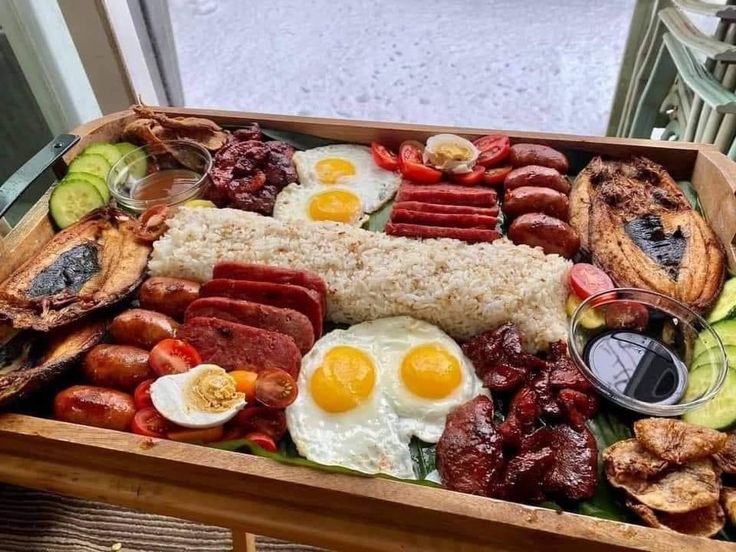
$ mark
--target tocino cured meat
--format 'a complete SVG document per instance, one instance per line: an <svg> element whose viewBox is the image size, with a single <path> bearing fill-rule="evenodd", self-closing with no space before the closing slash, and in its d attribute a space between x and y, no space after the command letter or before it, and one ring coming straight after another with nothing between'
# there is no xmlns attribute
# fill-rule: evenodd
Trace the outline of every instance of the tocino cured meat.
<svg viewBox="0 0 736 552"><path fill-rule="evenodd" d="M461 240L470 243L492 242L501 237L501 233L496 230L481 228L452 228L437 226L428 226L417 224L412 224L393 222L389 222L385 227L385 233L389 235L417 238L451 238Z"/></svg>
<svg viewBox="0 0 736 552"><path fill-rule="evenodd" d="M428 185L420 185L403 183L400 187L396 197L396 202L411 201L457 205L485 207L494 207L497 203L497 194L495 190L489 188L471 187L443 183Z"/></svg>
<svg viewBox="0 0 736 552"><path fill-rule="evenodd" d="M442 213L435 213L409 210L394 207L391 214L391 221L397 223L407 223L432 226L438 226L456 228L483 228L494 229L498 222L498 218L481 215Z"/></svg>
<svg viewBox="0 0 736 552"><path fill-rule="evenodd" d="M412 211L431 213L461 214L482 215L492 217L498 217L499 213L499 209L498 205L491 207L478 207L459 205L451 205L414 201L402 201L394 204L393 210L405 209Z"/></svg>

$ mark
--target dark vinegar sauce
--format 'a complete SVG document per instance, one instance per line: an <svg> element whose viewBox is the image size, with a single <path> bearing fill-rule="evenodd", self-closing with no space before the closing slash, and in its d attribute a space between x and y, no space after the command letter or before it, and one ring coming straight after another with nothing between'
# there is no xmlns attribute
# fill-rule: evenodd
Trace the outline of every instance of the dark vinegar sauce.
<svg viewBox="0 0 736 552"><path fill-rule="evenodd" d="M585 360L592 371L604 382L621 393L639 401L650 403L673 404L681 400L687 385L687 367L670 349L658 341L638 332L627 330L612 330L599 335L587 343L584 352Z"/></svg>

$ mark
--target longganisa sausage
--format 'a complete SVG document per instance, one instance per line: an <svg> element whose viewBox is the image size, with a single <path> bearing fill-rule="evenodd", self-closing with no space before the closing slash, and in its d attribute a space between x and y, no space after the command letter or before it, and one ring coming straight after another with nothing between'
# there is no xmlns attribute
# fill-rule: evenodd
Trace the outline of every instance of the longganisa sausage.
<svg viewBox="0 0 736 552"><path fill-rule="evenodd" d="M53 406L55 419L68 422L122 431L129 431L135 412L135 405L131 395L120 391L87 385L76 385L59 392L55 397Z"/></svg>
<svg viewBox="0 0 736 552"><path fill-rule="evenodd" d="M570 184L567 178L559 173L556 169L538 165L526 165L512 170L504 179L504 188L506 191L527 186L533 186L553 189L564 194L569 194L570 188Z"/></svg>
<svg viewBox="0 0 736 552"><path fill-rule="evenodd" d="M101 344L94 347L86 356L83 363L83 372L87 381L95 385L126 391L133 391L138 384L154 375L148 364L149 351L135 347L124 345Z"/></svg>
<svg viewBox="0 0 736 552"><path fill-rule="evenodd" d="M128 345L148 350L161 340L174 337L176 330L180 324L172 318L162 313L144 309L130 309L120 314L114 318L109 328L112 339L119 345Z"/></svg>
<svg viewBox="0 0 736 552"><path fill-rule="evenodd" d="M520 216L513 221L508 229L508 237L516 244L522 244L541 247L546 254L558 254L566 258L572 258L580 248L580 240L573 228L566 223L556 218L540 213L528 213Z"/></svg>
<svg viewBox="0 0 736 552"><path fill-rule="evenodd" d="M552 189L539 187L526 186L510 190L505 191L503 210L506 216L512 219L526 213L542 213L559 219L563 221L568 221L569 200L566 195Z"/></svg>
<svg viewBox="0 0 736 552"><path fill-rule="evenodd" d="M520 167L528 165L538 165L552 168L563 174L567 174L569 167L569 162L565 155L558 151L548 146L536 144L521 143L512 145L509 158L513 167Z"/></svg>
<svg viewBox="0 0 736 552"><path fill-rule="evenodd" d="M166 277L151 277L142 284L139 293L139 301L142 308L151 310L165 314L179 320L183 319L184 314L189 304L199 297L200 284L190 280Z"/></svg>

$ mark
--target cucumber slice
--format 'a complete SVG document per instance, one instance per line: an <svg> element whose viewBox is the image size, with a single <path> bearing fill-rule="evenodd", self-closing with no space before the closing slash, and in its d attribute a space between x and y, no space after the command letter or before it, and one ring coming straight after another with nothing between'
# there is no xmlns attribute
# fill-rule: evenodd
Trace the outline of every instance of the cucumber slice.
<svg viewBox="0 0 736 552"><path fill-rule="evenodd" d="M726 281L720 294L713 308L707 318L707 321L712 324L721 320L731 318L736 314L736 278Z"/></svg>
<svg viewBox="0 0 736 552"><path fill-rule="evenodd" d="M713 324L712 329L720 338L724 346L736 346L736 320L723 320ZM710 333L705 332L701 332L700 337L696 340L693 353L693 358L696 358L706 350L715 346L716 344Z"/></svg>
<svg viewBox="0 0 736 552"><path fill-rule="evenodd" d="M684 414L682 418L686 422L716 429L723 429L736 422L736 370L729 368L723 386L717 395L709 402ZM692 400L703 394L710 386L715 376L714 371L709 365L705 365L693 371L689 375L688 387L684 397L685 401Z"/></svg>
<svg viewBox="0 0 736 552"><path fill-rule="evenodd" d="M83 216L97 208L104 206L105 202L93 184L79 180L74 180L58 184L52 193L49 202L49 210L56 224L61 228L65 228L80 220Z"/></svg>
<svg viewBox="0 0 736 552"><path fill-rule="evenodd" d="M106 158L98 154L83 154L74 159L69 166L68 173L81 172L89 173L97 176L105 180L111 167Z"/></svg>
<svg viewBox="0 0 736 552"><path fill-rule="evenodd" d="M136 179L142 179L147 173L147 161L145 152L135 145L128 142L122 142L115 145L123 156L124 156L135 150L140 150L135 154L131 155L128 160L129 174Z"/></svg>
<svg viewBox="0 0 736 552"><path fill-rule="evenodd" d="M84 181L93 184L106 203L110 200L110 193L105 180L93 174L82 172L75 172L67 175L62 181L63 182L78 180Z"/></svg>
<svg viewBox="0 0 736 552"><path fill-rule="evenodd" d="M690 366L690 370L693 370L702 365L711 363L714 359L714 355L710 351L712 349L706 349L694 359ZM729 345L725 345L724 348L726 355L728 364L730 368L736 369L736 346Z"/></svg>
<svg viewBox="0 0 736 552"><path fill-rule="evenodd" d="M115 164L122 156L122 154L116 146L110 143L95 143L84 149L81 155L94 154L100 155L106 159L111 166Z"/></svg>

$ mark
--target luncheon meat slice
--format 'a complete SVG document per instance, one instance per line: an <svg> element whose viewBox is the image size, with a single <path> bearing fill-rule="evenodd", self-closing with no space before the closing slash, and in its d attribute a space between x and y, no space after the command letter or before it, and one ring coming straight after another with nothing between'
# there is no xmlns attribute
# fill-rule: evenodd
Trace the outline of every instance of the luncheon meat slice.
<svg viewBox="0 0 736 552"><path fill-rule="evenodd" d="M498 218L482 215L443 213L435 213L409 210L394 207L391 214L391 222L415 224L456 228L485 228L494 229L498 222Z"/></svg>
<svg viewBox="0 0 736 552"><path fill-rule="evenodd" d="M203 362L219 365L227 371L241 369L256 372L272 368L284 370L295 378L298 376L301 360L301 355L293 339L286 335L214 318L191 318L178 328L177 337L192 345L201 356Z"/></svg>
<svg viewBox="0 0 736 552"><path fill-rule="evenodd" d="M278 284L267 282L258 282L246 280L217 279L204 283L200 289L200 297L223 297L254 302L281 308L293 309L307 316L311 322L316 338L321 337L323 313L319 294L315 291L298 286L287 284Z"/></svg>
<svg viewBox="0 0 736 552"><path fill-rule="evenodd" d="M498 205L491 207L479 207L431 203L415 201L402 201L394 204L394 210L403 209L422 212L431 213L462 214L481 215L492 217L498 217L499 213L499 209Z"/></svg>
<svg viewBox="0 0 736 552"><path fill-rule="evenodd" d="M214 264L212 279L245 280L278 284L286 284L300 286L315 291L320 295L323 312L326 304L327 287L324 280L317 274L313 272L269 265L253 264L231 261L225 261Z"/></svg>
<svg viewBox="0 0 736 552"><path fill-rule="evenodd" d="M705 458L719 452L726 445L728 438L727 434L708 428L698 426L674 419L664 418L648 418L639 420L634 423L634 431L637 439L643 447L659 457L672 463L683 464L691 460Z"/></svg>
<svg viewBox="0 0 736 552"><path fill-rule="evenodd" d="M304 314L292 309L282 308L246 301L216 297L196 299L187 309L185 315L185 320L201 317L216 318L249 326L279 333L292 337L300 351L303 354L310 350L314 342L314 331L310 321Z"/></svg>
<svg viewBox="0 0 736 552"><path fill-rule="evenodd" d="M385 227L384 232L390 235L417 238L423 238L427 239L436 238L452 238L464 241L468 243L492 242L501 237L501 234L496 230L481 228L452 228L437 226L428 226L416 224L412 224L389 222Z"/></svg>
<svg viewBox="0 0 736 552"><path fill-rule="evenodd" d="M485 207L494 207L497 203L497 194L495 190L489 188L471 187L443 183L430 185L422 185L403 183L400 187L396 197L396 202L411 201L444 204Z"/></svg>

